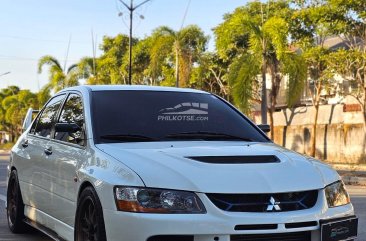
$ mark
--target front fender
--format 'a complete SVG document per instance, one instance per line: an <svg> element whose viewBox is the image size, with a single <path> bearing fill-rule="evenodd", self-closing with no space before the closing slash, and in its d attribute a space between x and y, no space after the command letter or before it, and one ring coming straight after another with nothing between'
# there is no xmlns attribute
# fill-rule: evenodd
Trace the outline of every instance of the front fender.
<svg viewBox="0 0 366 241"><path fill-rule="evenodd" d="M102 205L103 209L116 210L115 199L114 192L113 191L115 186L119 185L124 186L145 186L141 179L135 172L112 157L106 154L96 151L95 153L86 164L82 165L77 172L78 182L79 183L78 190L78 195L83 190L81 190L85 183L89 183L93 186L97 193Z"/></svg>

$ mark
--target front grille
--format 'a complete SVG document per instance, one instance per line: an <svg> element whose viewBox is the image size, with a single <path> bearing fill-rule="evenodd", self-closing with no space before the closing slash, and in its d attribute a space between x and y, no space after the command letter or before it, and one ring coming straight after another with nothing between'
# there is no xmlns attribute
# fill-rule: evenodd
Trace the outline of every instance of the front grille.
<svg viewBox="0 0 366 241"><path fill-rule="evenodd" d="M231 235L230 240L233 241L311 241L311 232L295 232L291 233L286 233L266 234L260 234L240 235Z"/></svg>
<svg viewBox="0 0 366 241"><path fill-rule="evenodd" d="M278 227L278 225L276 224L253 224L251 225L236 225L234 229L235 230L264 230L277 229Z"/></svg>
<svg viewBox="0 0 366 241"><path fill-rule="evenodd" d="M318 197L318 193L317 189L312 191L294 192L285 193L267 194L206 194L209 199L219 208L226 211L233 212L273 212L294 211L307 209L311 208L316 204Z"/></svg>

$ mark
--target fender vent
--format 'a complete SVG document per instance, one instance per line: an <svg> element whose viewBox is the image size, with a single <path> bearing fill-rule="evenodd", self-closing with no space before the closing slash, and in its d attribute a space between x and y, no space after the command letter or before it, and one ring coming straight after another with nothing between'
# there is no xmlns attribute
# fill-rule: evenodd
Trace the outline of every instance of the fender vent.
<svg viewBox="0 0 366 241"><path fill-rule="evenodd" d="M261 156L200 156L186 157L188 158L197 161L206 163L219 164L251 164L272 163L278 163L280 162L279 158L273 155L263 155Z"/></svg>

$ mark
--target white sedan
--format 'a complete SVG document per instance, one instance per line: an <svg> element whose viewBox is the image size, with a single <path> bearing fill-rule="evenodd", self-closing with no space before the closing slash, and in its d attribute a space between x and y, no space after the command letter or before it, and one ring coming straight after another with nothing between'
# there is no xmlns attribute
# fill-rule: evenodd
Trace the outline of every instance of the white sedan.
<svg viewBox="0 0 366 241"><path fill-rule="evenodd" d="M35 227L56 240L95 241L254 241L334 241L355 239L357 235L357 220L348 194L337 172L324 163L286 149L271 142L263 132L268 130L268 126L257 126L226 101L217 96L199 90L140 86L80 86L63 90L51 98L19 139L12 150L8 173L7 212L9 227L12 232L19 233L26 231L28 225Z"/></svg>

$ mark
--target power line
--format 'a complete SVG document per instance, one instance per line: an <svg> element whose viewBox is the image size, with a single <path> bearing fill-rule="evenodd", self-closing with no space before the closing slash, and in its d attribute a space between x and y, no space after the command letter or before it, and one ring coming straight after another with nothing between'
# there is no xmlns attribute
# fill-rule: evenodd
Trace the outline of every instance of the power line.
<svg viewBox="0 0 366 241"><path fill-rule="evenodd" d="M19 36L7 35L0 35L0 38L16 39L21 40L25 40L41 42L51 42L63 44L68 43L68 41L59 40L51 39L45 39L35 38ZM73 44L88 44L87 42L75 41L73 41Z"/></svg>
<svg viewBox="0 0 366 241"><path fill-rule="evenodd" d="M10 56L0 55L0 60L15 60L19 61L17 60L22 61L22 60L25 61L38 61L38 59L32 58L22 57L14 56Z"/></svg>
<svg viewBox="0 0 366 241"><path fill-rule="evenodd" d="M34 61L38 62L40 58L28 57L14 56L4 55L0 55L0 61L2 60L19 61ZM70 61L76 62L79 60L71 60ZM65 61L65 59L60 59L60 61Z"/></svg>
<svg viewBox="0 0 366 241"><path fill-rule="evenodd" d="M150 1L145 5L144 6L138 14L140 16L139 20L134 29L135 29L135 33L139 31L139 28L141 24L144 19L145 18L141 18L141 16L145 16L146 13L149 6L152 4L153 0Z"/></svg>
<svg viewBox="0 0 366 241"><path fill-rule="evenodd" d="M126 22L123 18L122 14L123 10L119 7L118 2L118 0L115 0L116 7L117 13L118 11L118 16L122 18L121 19L127 30L128 30L129 27Z"/></svg>

